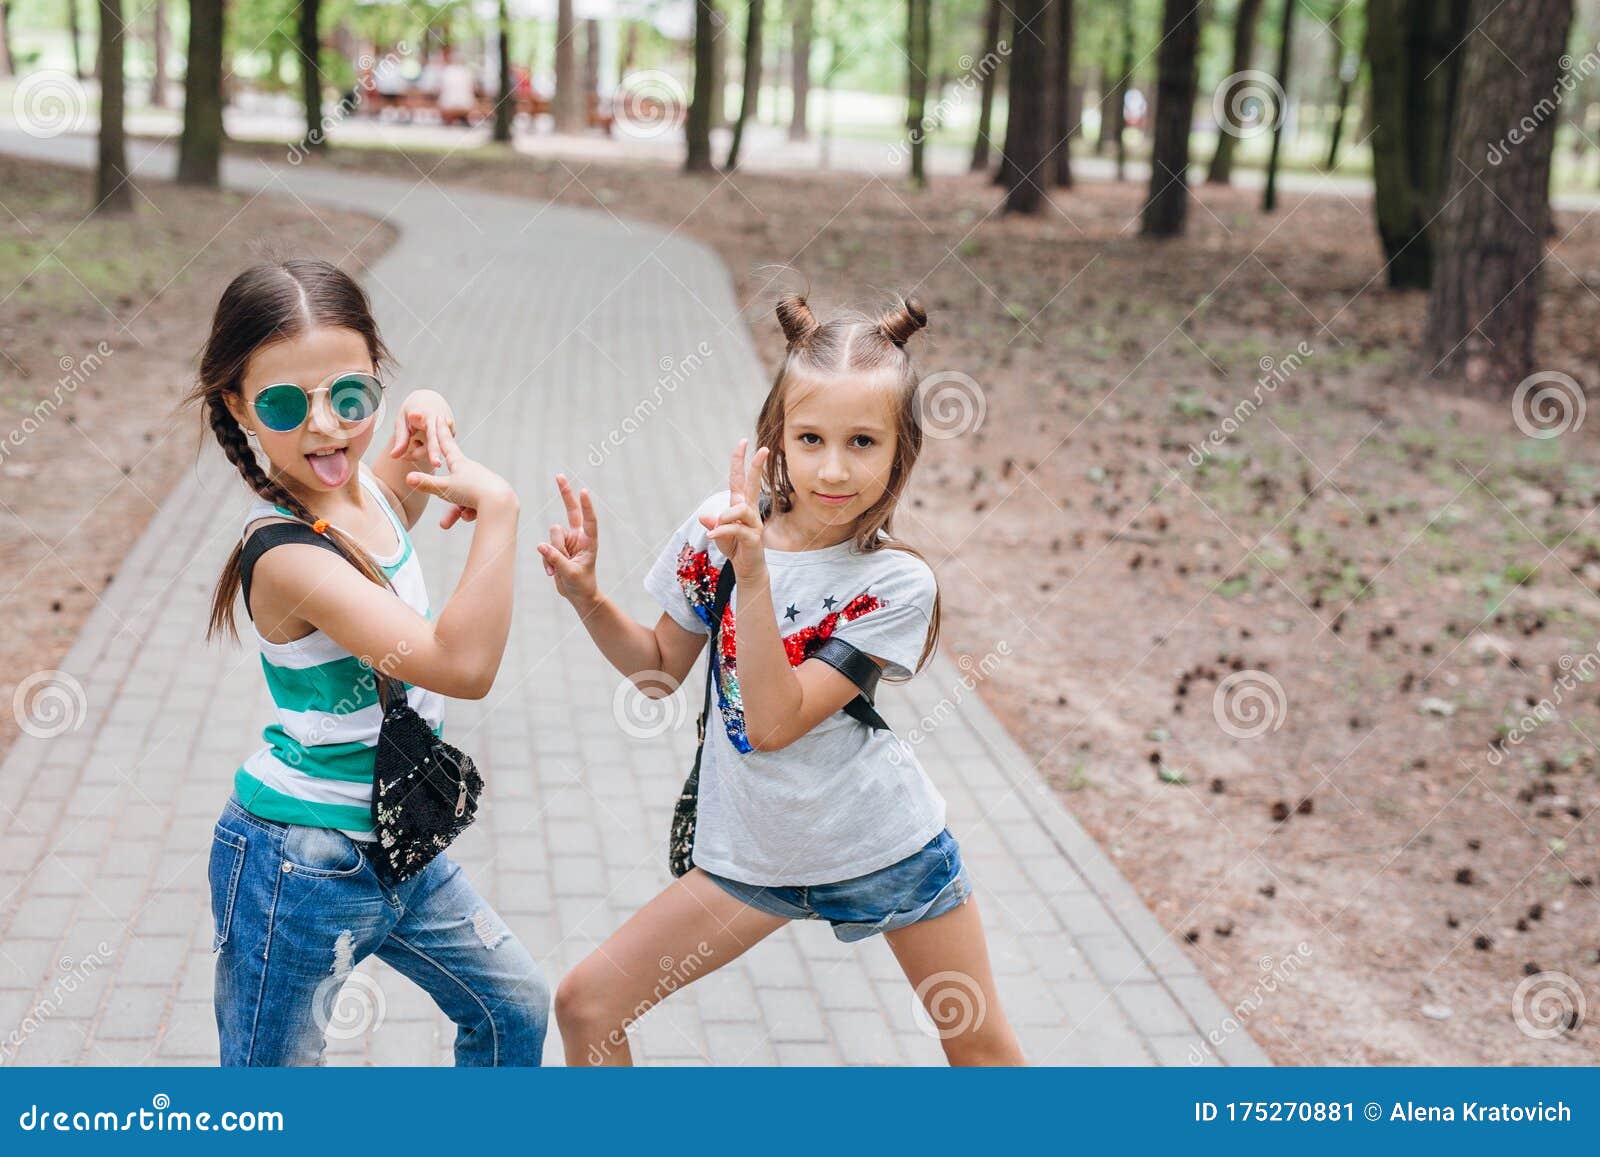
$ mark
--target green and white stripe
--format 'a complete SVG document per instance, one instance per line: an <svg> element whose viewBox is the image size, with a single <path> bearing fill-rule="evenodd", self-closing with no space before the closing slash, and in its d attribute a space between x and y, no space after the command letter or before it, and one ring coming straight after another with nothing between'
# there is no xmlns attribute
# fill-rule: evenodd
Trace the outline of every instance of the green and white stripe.
<svg viewBox="0 0 1600 1157"><path fill-rule="evenodd" d="M263 731L264 744L236 770L234 786L245 808L253 814L276 821L337 829L356 839L373 840L370 812L374 754L382 717L375 673L319 629L289 643L273 643L254 631L277 720ZM418 613L431 619L425 581L407 532L365 465L360 465L360 479L388 516L401 547L389 558L375 557L397 595ZM407 701L438 734L442 732L444 697L423 688L406 684ZM260 519L289 513L265 501L256 503L246 515L244 530Z"/></svg>

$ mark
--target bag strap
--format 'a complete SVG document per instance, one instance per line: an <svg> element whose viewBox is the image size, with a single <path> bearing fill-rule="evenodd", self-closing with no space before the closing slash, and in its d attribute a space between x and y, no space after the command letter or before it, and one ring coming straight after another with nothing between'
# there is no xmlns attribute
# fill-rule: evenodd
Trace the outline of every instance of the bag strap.
<svg viewBox="0 0 1600 1157"><path fill-rule="evenodd" d="M323 535L317 533L300 520L269 523L257 529L245 541L240 557L241 585L247 613L253 619L249 601L253 570L262 555L274 547L288 543L298 543L322 547L344 559L343 553ZM398 703L405 702L404 692L397 685L397 681L378 670L373 671L379 686L380 701L386 712Z"/></svg>
<svg viewBox="0 0 1600 1157"><path fill-rule="evenodd" d="M318 546L329 550L343 558L342 554L334 544L301 521L270 523L259 528L246 539L240 557L241 586L247 612L253 620L249 599L254 566L262 555L274 547L288 543L300 543Z"/></svg>
<svg viewBox="0 0 1600 1157"><path fill-rule="evenodd" d="M875 730L892 730L875 709L872 700L882 670L875 661L843 639L828 638L807 657L822 660L850 679L861 692L844 706L843 710L859 722ZM721 567L713 603L705 695L697 727L698 741L703 745L711 701L717 653L717 642L723 616L734 586L734 575L731 560Z"/></svg>

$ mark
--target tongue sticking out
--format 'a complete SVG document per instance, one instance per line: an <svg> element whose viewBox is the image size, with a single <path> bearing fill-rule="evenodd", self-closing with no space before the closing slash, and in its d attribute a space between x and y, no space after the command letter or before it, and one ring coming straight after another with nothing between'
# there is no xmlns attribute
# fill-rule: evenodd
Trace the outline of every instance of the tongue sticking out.
<svg viewBox="0 0 1600 1157"><path fill-rule="evenodd" d="M311 455L306 456L311 468L320 482L331 487L341 486L347 479L349 471L348 451L342 448L329 454Z"/></svg>

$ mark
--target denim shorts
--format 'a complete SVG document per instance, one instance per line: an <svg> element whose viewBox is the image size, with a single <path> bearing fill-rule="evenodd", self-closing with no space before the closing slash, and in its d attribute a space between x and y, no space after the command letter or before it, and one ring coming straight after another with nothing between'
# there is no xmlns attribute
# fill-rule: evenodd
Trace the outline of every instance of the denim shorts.
<svg viewBox="0 0 1600 1157"><path fill-rule="evenodd" d="M788 919L828 919L838 940L852 942L941 916L966 902L973 890L972 880L962 860L957 842L947 827L917 852L889 866L858 877L834 883L802 886L759 886L736 881L708 872L703 873L733 897L766 913Z"/></svg>

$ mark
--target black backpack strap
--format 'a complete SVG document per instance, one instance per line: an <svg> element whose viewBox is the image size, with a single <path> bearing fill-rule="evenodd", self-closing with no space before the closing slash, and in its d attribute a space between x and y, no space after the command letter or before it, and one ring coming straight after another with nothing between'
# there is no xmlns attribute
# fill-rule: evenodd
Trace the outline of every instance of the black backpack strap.
<svg viewBox="0 0 1600 1157"><path fill-rule="evenodd" d="M253 618L249 601L253 569L262 554L276 546L288 543L302 543L319 546L344 557L334 544L302 522L271 522L256 530L245 540L240 557L241 585L247 613Z"/></svg>
<svg viewBox="0 0 1600 1157"><path fill-rule="evenodd" d="M831 638L825 641L807 657L818 658L838 670L853 682L862 693L846 704L843 710L853 718L874 730L892 730L876 711L871 702L881 671L877 662L844 640ZM719 573L712 611L712 627L710 631L707 679L704 700L697 727L699 743L703 744L710 709L716 657L716 648L724 611L730 598L734 584L734 574L731 562L725 562Z"/></svg>
<svg viewBox="0 0 1600 1157"><path fill-rule="evenodd" d="M820 660L836 669L858 687L862 693L845 705L844 710L858 721L876 730L891 730L874 708L872 702L882 669L872 658L843 639L831 637L822 642L808 657Z"/></svg>
<svg viewBox="0 0 1600 1157"><path fill-rule="evenodd" d="M715 676L716 652L717 643L724 612L729 601L734 583L734 573L731 561L725 562L719 573L712 608L707 661L707 676L704 700L697 727L699 742L703 745L711 701L712 689Z"/></svg>

